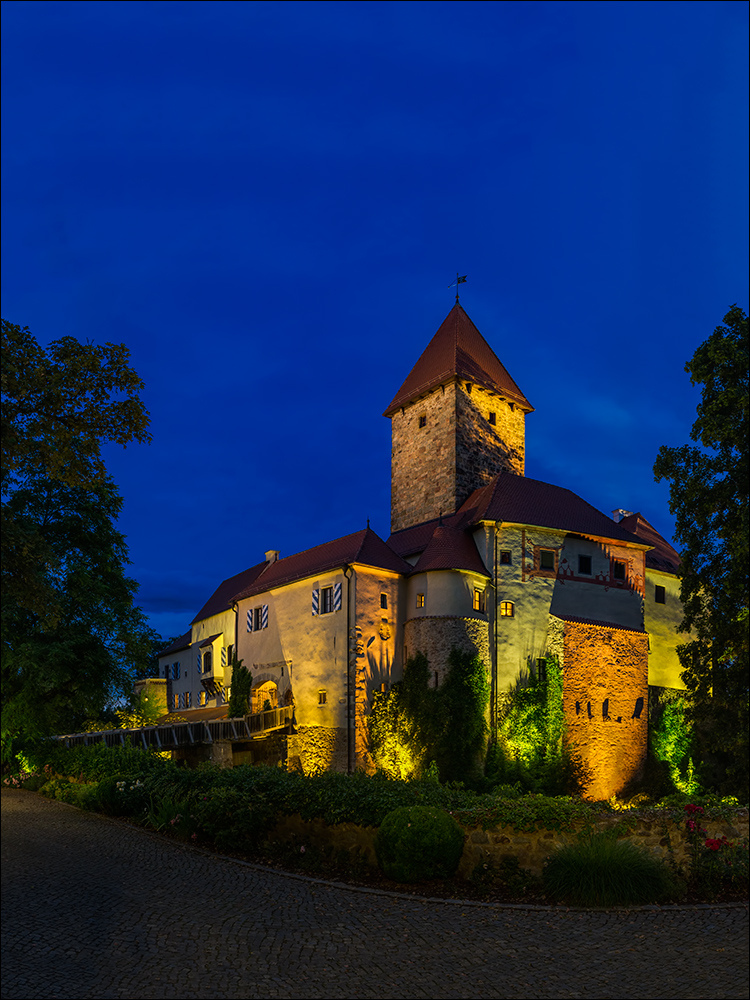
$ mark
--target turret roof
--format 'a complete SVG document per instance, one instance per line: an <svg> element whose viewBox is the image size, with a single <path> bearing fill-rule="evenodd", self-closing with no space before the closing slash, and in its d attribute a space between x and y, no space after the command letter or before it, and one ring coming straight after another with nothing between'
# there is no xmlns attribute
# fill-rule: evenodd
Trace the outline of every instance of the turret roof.
<svg viewBox="0 0 750 1000"><path fill-rule="evenodd" d="M439 523L434 529L430 540L412 571L414 573L436 570L468 570L486 576L490 575L483 563L471 534L462 529Z"/></svg>
<svg viewBox="0 0 750 1000"><path fill-rule="evenodd" d="M462 307L457 302L423 352L385 412L384 416L390 416L396 409L409 403L430 390L456 377L462 378L496 392L530 412L533 408Z"/></svg>

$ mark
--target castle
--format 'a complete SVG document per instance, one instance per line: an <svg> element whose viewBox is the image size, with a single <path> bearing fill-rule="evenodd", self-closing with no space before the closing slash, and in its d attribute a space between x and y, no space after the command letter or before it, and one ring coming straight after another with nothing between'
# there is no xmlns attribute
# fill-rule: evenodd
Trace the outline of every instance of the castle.
<svg viewBox="0 0 750 1000"><path fill-rule="evenodd" d="M456 302L384 412L392 426L391 536L385 541L369 528L284 558L271 549L262 562L222 582L193 620L189 631L159 656L170 711L190 720L226 716L233 658L241 660L252 675L251 716L257 720L257 738L234 745L232 761L281 760L303 770L368 768L367 717L374 693L400 681L406 659L420 651L427 655L435 686L443 681L452 647L479 653L491 679L491 722L504 695L531 664L549 654L557 655L563 672L563 705L568 738L593 775L586 794L594 798L610 797L640 773L646 755L649 688L683 688L675 648L681 615L677 553L640 514L620 510L608 517L569 490L525 477L525 421L532 405L455 298Z"/></svg>

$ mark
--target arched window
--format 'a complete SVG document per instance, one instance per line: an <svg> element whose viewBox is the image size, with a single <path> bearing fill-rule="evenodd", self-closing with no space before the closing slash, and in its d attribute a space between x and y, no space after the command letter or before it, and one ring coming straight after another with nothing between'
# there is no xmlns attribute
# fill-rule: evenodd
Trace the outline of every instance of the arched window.
<svg viewBox="0 0 750 1000"><path fill-rule="evenodd" d="M203 658L203 673L210 673L212 669L212 651L209 649L204 653Z"/></svg>
<svg viewBox="0 0 750 1000"><path fill-rule="evenodd" d="M514 602L504 601L500 603L500 616L507 617L514 617Z"/></svg>

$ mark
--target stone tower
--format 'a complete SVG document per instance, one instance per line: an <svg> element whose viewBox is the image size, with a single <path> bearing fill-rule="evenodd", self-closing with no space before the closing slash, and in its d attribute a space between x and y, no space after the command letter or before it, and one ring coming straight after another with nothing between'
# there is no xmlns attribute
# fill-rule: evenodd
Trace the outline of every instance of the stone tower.
<svg viewBox="0 0 750 1000"><path fill-rule="evenodd" d="M455 512L474 491L505 470L523 476L525 464L525 416L533 408L457 301L383 414L392 421L392 473L391 532L395 532L415 524Z"/></svg>

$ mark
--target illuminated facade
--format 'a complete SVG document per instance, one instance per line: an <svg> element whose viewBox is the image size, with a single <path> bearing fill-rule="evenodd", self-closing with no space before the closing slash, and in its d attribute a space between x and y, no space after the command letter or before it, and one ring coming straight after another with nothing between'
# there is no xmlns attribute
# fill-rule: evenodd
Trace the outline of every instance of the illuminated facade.
<svg viewBox="0 0 750 1000"><path fill-rule="evenodd" d="M675 650L680 613L676 553L642 516L621 510L611 519L567 489L525 478L525 418L534 409L457 301L384 413L392 422L392 533L386 542L369 528L284 559L271 550L265 561L222 583L193 621L190 633L161 657L172 712L219 711L226 700L234 653L252 673L252 712L288 707L291 720L279 743L281 760L308 773L323 768L347 770L368 765L366 719L373 695L399 680L407 657L424 651L436 685L442 683L452 647L479 652L491 679L493 714L506 693L537 659L554 653L562 664L567 737L590 765L592 797L611 796L638 775L646 755L648 686L682 688Z"/></svg>

